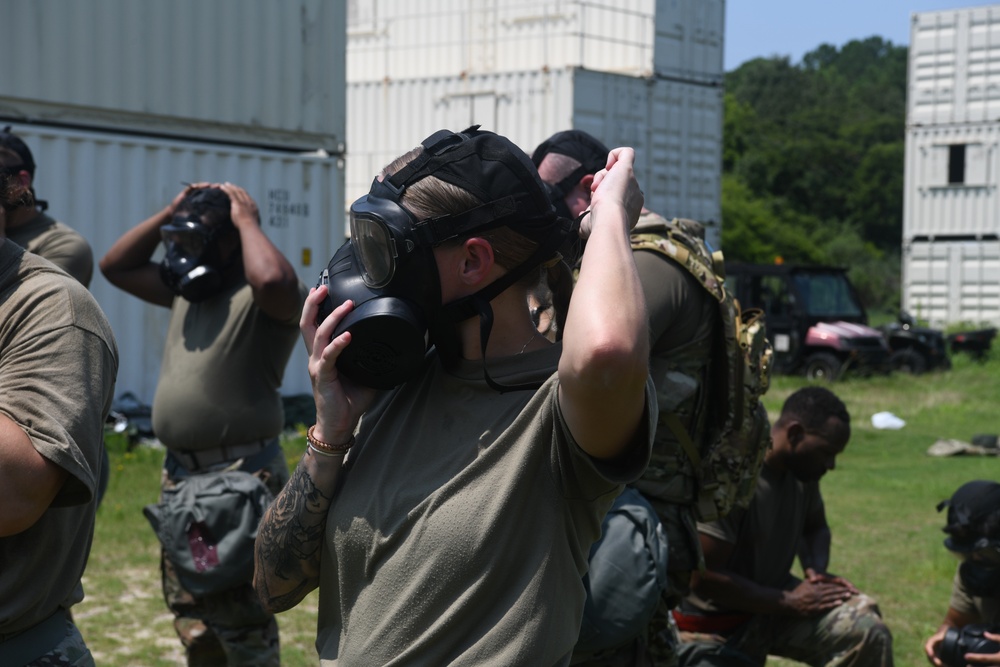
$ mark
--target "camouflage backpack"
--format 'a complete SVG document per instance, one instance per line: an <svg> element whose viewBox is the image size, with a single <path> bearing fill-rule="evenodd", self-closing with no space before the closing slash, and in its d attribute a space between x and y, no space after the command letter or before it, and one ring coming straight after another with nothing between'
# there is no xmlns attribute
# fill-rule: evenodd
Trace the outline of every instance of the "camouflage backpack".
<svg viewBox="0 0 1000 667"><path fill-rule="evenodd" d="M722 252L710 252L699 232L700 224L692 220L675 219L653 232L632 233L631 243L634 250L650 250L664 255L688 271L718 302L721 326L715 342L710 391L706 403L709 410L706 442L699 448L676 415L665 414L666 423L692 463L697 487L696 516L699 521L712 521L727 515L734 506L746 507L752 496L764 456L771 443L768 417L760 399L769 387L772 349L765 337L764 313L759 309L743 309L725 287Z"/></svg>

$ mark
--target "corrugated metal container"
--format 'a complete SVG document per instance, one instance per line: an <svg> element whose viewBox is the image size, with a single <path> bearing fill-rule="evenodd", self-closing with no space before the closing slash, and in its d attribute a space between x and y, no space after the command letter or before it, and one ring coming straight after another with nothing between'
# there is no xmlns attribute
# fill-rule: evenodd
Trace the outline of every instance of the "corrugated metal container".
<svg viewBox="0 0 1000 667"><path fill-rule="evenodd" d="M348 40L347 81L352 82L491 74L524 70L557 69L574 66L599 71L648 76L655 72L681 78L721 80L725 0L620 0L614 3L577 0L350 0L348 7Z"/></svg>
<svg viewBox="0 0 1000 667"><path fill-rule="evenodd" d="M967 123L910 128L907 133L905 173L903 238L973 236L997 233L1000 229L1000 194L997 187L1000 176L1000 123Z"/></svg>
<svg viewBox="0 0 1000 667"><path fill-rule="evenodd" d="M8 0L3 3L4 48L8 55L0 77L0 116L54 123L68 123L260 145L271 144L343 152L344 109L343 105L346 16L344 3L321 0L174 0L170 2L137 2L130 0Z"/></svg>
<svg viewBox="0 0 1000 667"><path fill-rule="evenodd" d="M990 324L1000 326L1000 242L995 236L989 240L969 241L917 241L904 244L903 273L903 305L906 310L938 326L954 323Z"/></svg>
<svg viewBox="0 0 1000 667"><path fill-rule="evenodd" d="M909 52L908 122L912 125L939 123L957 123L989 121L1000 117L1000 78L996 75L1000 64L1000 4L961 9L913 14Z"/></svg>
<svg viewBox="0 0 1000 667"><path fill-rule="evenodd" d="M264 232L288 258L307 287L315 284L318 274L345 238L343 211L343 158L312 154L298 154L204 143L184 142L156 138L62 129L39 125L21 125L14 128L31 148L38 166L35 181L37 196L50 202L50 214L79 231L90 241L97 262L123 232L163 208L182 189L182 181L229 181L243 186L259 205ZM158 376L168 317L167 309L149 305L109 284L96 269L91 289L113 325L122 357L116 392L132 391L144 401L151 402ZM304 349L298 344L287 369L282 390L284 394L311 393Z"/></svg>
<svg viewBox="0 0 1000 667"><path fill-rule="evenodd" d="M725 0L656 0L656 30L654 48L654 69L657 75L714 82L721 82L724 70L724 56Z"/></svg>
<svg viewBox="0 0 1000 667"><path fill-rule="evenodd" d="M460 130L475 123L506 136L530 154L535 147L554 132L575 127L590 132L611 147L625 145L636 148L636 169L649 208L665 215L694 218L709 224L708 237L718 248L721 188L722 88L652 78L645 79L572 68L548 71L522 71L503 74L351 83L348 88L348 144L346 199L348 203L368 191L373 178L386 163L417 145L425 137L440 128Z"/></svg>

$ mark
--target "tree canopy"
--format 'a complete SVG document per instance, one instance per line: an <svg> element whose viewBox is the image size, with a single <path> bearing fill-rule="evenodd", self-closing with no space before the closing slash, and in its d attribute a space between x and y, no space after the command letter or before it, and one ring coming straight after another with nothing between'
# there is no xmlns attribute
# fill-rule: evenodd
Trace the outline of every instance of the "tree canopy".
<svg viewBox="0 0 1000 667"><path fill-rule="evenodd" d="M824 263L846 266L869 308L898 306L899 264L902 222L907 49L875 36L838 47L825 43L805 55L798 65L780 57L755 59L726 74L723 129L722 244L728 259L770 263L780 258L788 262Z"/></svg>

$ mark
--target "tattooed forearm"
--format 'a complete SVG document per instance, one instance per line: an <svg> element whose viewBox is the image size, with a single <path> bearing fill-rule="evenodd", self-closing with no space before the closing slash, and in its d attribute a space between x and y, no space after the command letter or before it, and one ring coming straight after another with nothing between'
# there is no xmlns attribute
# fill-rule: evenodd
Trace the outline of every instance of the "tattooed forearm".
<svg viewBox="0 0 1000 667"><path fill-rule="evenodd" d="M261 522L256 540L254 586L264 606L273 612L282 611L294 606L318 585L320 556L327 513L332 502L336 474L323 486L331 490L325 492L318 487L308 469L309 451L305 456L284 488L268 509Z"/></svg>

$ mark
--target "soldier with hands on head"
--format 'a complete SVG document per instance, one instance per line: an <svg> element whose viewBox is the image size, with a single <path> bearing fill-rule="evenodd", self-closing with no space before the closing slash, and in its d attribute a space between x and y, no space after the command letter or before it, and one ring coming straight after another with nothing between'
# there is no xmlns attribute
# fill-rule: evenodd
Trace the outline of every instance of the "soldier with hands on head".
<svg viewBox="0 0 1000 667"><path fill-rule="evenodd" d="M105 316L87 289L53 264L4 238L9 216L34 207L32 192L18 171L0 171L0 487L4 495L0 507L0 665L94 665L94 661L68 611L84 597L81 580L91 548L102 464L104 423L111 406L118 366L118 355L114 336Z"/></svg>
<svg viewBox="0 0 1000 667"><path fill-rule="evenodd" d="M235 468L260 476L275 495L289 476L279 437L285 423L279 387L298 334L297 323L306 291L289 262L261 230L257 205L244 189L231 183L198 183L185 187L168 206L122 235L100 262L101 271L111 283L147 302L172 309L152 412L153 431L167 449L163 472L162 491L174 490L186 478ZM196 594L184 588L173 564L165 555L161 558L164 594L190 665L278 665L280 661L278 629L274 616L259 606L248 574L243 584L213 593ZM151 259L161 242L166 250L161 263Z"/></svg>

